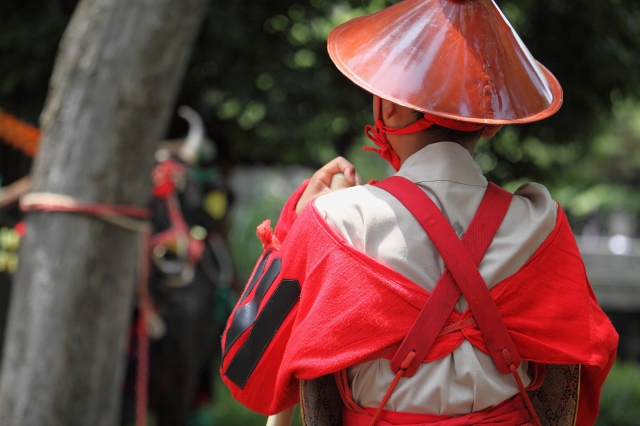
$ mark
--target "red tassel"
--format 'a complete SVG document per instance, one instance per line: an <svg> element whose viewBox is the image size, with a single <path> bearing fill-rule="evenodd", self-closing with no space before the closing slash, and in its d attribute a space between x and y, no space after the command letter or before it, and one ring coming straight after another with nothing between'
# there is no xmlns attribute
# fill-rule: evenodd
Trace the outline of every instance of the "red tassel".
<svg viewBox="0 0 640 426"><path fill-rule="evenodd" d="M281 242L275 237L271 228L271 224L269 219L266 219L257 227L256 234L262 243L263 248L265 251L274 250L279 250L281 246Z"/></svg>

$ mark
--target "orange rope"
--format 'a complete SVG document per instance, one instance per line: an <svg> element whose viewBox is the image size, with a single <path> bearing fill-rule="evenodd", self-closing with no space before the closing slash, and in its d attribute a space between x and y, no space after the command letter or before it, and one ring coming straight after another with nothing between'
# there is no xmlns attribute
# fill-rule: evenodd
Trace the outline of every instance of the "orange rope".
<svg viewBox="0 0 640 426"><path fill-rule="evenodd" d="M40 137L40 129L22 121L10 114L5 113L0 108L0 138L16 148L21 150L28 156L33 157L38 150Z"/></svg>

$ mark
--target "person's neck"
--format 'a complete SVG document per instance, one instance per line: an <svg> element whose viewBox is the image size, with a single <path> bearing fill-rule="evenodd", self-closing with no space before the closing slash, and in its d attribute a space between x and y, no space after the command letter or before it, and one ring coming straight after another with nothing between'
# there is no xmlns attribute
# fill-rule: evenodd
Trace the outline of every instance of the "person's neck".
<svg viewBox="0 0 640 426"><path fill-rule="evenodd" d="M400 159L401 164L412 155L427 146L441 142L448 142L439 139L431 138L423 132L404 135L388 135L389 142ZM451 141L458 144L469 151L470 154L473 158L475 146L477 142L465 143Z"/></svg>

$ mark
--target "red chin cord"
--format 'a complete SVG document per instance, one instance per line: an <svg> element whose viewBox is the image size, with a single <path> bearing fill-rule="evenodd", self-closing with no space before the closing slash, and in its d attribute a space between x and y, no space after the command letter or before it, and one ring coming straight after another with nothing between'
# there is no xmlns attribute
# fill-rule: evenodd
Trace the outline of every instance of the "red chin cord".
<svg viewBox="0 0 640 426"><path fill-rule="evenodd" d="M368 124L365 128L365 135L381 149L377 149L369 146L363 146L364 150L375 152L379 154L380 156L391 164L395 171L399 171L401 164L400 159L391 146L382 130L378 125L377 121L375 127Z"/></svg>
<svg viewBox="0 0 640 426"><path fill-rule="evenodd" d="M391 164L395 171L399 171L401 164L401 160L391 146L385 134L406 134L415 133L426 129L435 124L455 130L471 132L485 128L485 124L463 122L444 118L425 113L423 117L403 128L397 128L387 127L382 119L382 115L381 98L376 96L376 101L378 112L378 117L375 122L374 126L367 125L364 130L365 134L379 149L368 146L363 147L364 150L376 152L383 158Z"/></svg>

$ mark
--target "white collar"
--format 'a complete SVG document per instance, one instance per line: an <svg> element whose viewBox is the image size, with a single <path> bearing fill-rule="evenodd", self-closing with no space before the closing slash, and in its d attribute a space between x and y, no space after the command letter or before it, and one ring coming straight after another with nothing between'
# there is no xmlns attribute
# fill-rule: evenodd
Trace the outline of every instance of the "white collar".
<svg viewBox="0 0 640 426"><path fill-rule="evenodd" d="M407 158L396 175L406 178L415 183L434 181L449 181L469 185L487 187L487 181L480 168L474 160L468 150L453 142L441 142L428 145Z"/></svg>

